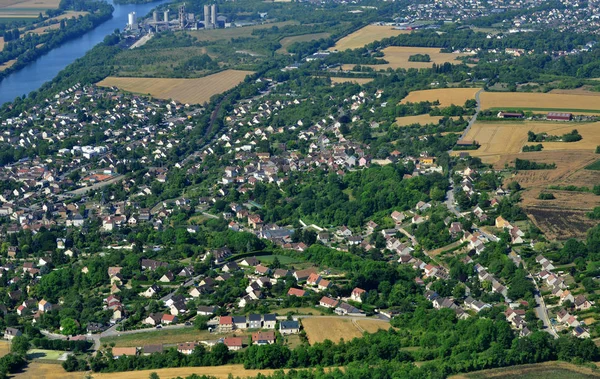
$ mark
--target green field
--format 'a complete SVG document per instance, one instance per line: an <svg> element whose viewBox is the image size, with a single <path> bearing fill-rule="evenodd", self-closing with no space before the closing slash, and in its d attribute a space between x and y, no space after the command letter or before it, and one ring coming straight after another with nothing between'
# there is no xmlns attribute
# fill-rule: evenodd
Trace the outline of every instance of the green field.
<svg viewBox="0 0 600 379"><path fill-rule="evenodd" d="M600 372L595 372L588 368L575 365L563 362L547 362L540 364L533 364L480 371L449 377L452 379L486 379L488 378L501 379L588 379L600 377Z"/></svg>
<svg viewBox="0 0 600 379"><path fill-rule="evenodd" d="M265 264L267 265L271 264L274 260L276 256L282 265L286 265L302 263L304 262L300 260L292 257L281 255L267 255L265 256L258 256L257 258L260 262Z"/></svg>
<svg viewBox="0 0 600 379"><path fill-rule="evenodd" d="M106 344L115 343L115 346L122 347L137 347L152 344L175 344L185 342L212 340L227 336L227 334L217 334L211 333L206 330L197 330L191 327L177 329L158 329L154 331L130 334L126 334L119 336L101 338L101 343Z"/></svg>
<svg viewBox="0 0 600 379"><path fill-rule="evenodd" d="M600 160L597 161L585 167L585 169L590 170L600 170Z"/></svg>
<svg viewBox="0 0 600 379"><path fill-rule="evenodd" d="M66 351L49 350L39 349L32 349L27 352L27 358L31 360L58 360Z"/></svg>
<svg viewBox="0 0 600 379"><path fill-rule="evenodd" d="M221 29L189 31L187 33L194 37L199 41L204 41L213 42L221 40L225 40L230 41L235 38L246 37L257 38L257 36L252 35L252 31L256 29L262 29L275 27L281 27L286 25L297 24L295 21L285 21L287 22L282 22L262 24L243 27Z"/></svg>
<svg viewBox="0 0 600 379"><path fill-rule="evenodd" d="M281 53L288 53L287 48L294 43L299 42L307 42L321 39L330 37L331 33L322 32L324 33L315 33L293 36L285 37L280 40L281 48L276 52Z"/></svg>

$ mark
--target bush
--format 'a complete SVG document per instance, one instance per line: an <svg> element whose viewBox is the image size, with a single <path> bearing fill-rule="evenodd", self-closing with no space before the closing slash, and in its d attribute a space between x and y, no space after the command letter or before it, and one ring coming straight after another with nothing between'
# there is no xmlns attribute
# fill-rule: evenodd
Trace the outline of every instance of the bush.
<svg viewBox="0 0 600 379"><path fill-rule="evenodd" d="M542 192L538 195L538 199L543 200L551 200L555 199L555 196L551 193L546 193Z"/></svg>

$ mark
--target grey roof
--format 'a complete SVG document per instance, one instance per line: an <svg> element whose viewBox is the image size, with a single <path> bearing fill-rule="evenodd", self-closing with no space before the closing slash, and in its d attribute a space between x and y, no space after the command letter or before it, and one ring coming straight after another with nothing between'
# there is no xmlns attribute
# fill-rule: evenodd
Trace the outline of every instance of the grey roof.
<svg viewBox="0 0 600 379"><path fill-rule="evenodd" d="M282 321L280 324L280 329L299 329L299 322L297 321Z"/></svg>

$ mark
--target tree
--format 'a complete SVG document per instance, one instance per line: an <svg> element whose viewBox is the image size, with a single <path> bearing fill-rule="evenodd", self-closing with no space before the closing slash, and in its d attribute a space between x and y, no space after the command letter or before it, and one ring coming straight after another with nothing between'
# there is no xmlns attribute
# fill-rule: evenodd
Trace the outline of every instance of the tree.
<svg viewBox="0 0 600 379"><path fill-rule="evenodd" d="M30 343L27 337L23 336L18 336L14 338L13 339L11 343L11 352L21 355L25 356L28 350L29 350L30 344Z"/></svg>
<svg viewBox="0 0 600 379"><path fill-rule="evenodd" d="M149 379L160 379L159 375L155 372L153 372L149 375Z"/></svg>
<svg viewBox="0 0 600 379"><path fill-rule="evenodd" d="M78 329L79 329L77 322L71 318L65 318L61 320L60 324L62 329L61 333L64 335L74 335L78 333Z"/></svg>

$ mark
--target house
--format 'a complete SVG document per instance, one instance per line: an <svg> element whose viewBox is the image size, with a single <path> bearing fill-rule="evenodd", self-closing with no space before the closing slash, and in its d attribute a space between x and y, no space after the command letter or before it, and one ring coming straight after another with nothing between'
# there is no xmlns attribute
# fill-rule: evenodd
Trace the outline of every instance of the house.
<svg viewBox="0 0 600 379"><path fill-rule="evenodd" d="M143 352L143 355L150 355L156 353L163 353L163 351L164 349L162 344L158 344L156 345L147 345L142 348Z"/></svg>
<svg viewBox="0 0 600 379"><path fill-rule="evenodd" d="M239 267L237 263L235 262L229 262L222 266L222 271L227 272L227 273L239 270Z"/></svg>
<svg viewBox="0 0 600 379"><path fill-rule="evenodd" d="M235 329L247 329L248 326L247 321L245 316L236 316L232 317L233 324Z"/></svg>
<svg viewBox="0 0 600 379"><path fill-rule="evenodd" d="M149 270L154 271L160 267L167 267L168 265L167 263L154 260L150 259L142 259L141 262L141 269L144 270Z"/></svg>
<svg viewBox="0 0 600 379"><path fill-rule="evenodd" d="M241 349L243 345L242 342L242 337L226 337L223 342L228 348L231 351L236 351Z"/></svg>
<svg viewBox="0 0 600 379"><path fill-rule="evenodd" d="M151 313L147 318L143 320L143 323L146 324L154 326L161 324L163 316L163 313Z"/></svg>
<svg viewBox="0 0 600 379"><path fill-rule="evenodd" d="M268 267L262 266L264 265L258 264L260 265L255 266L255 273L261 275L269 275L271 271Z"/></svg>
<svg viewBox="0 0 600 379"><path fill-rule="evenodd" d="M305 281L309 278L311 274L315 274L317 269L311 268L308 269L296 271L293 274L294 278L298 281L296 282L301 282Z"/></svg>
<svg viewBox="0 0 600 379"><path fill-rule="evenodd" d="M290 275L290 271L285 269L276 269L273 274L273 277L276 279L284 278Z"/></svg>
<svg viewBox="0 0 600 379"><path fill-rule="evenodd" d="M561 323L565 323L571 316L568 312L568 311L563 308L559 310L556 315L556 320Z"/></svg>
<svg viewBox="0 0 600 379"><path fill-rule="evenodd" d="M575 328L572 333L573 335L579 338L590 338L590 336L589 332L582 327L580 326L579 326Z"/></svg>
<svg viewBox="0 0 600 379"><path fill-rule="evenodd" d="M366 293L366 291L362 289L357 287L358 288L354 288L351 294L350 299L357 302L362 302L362 300L361 298L364 293Z"/></svg>
<svg viewBox="0 0 600 379"><path fill-rule="evenodd" d="M321 290L325 290L331 287L331 282L327 280L323 279L321 279L318 283L318 289Z"/></svg>
<svg viewBox="0 0 600 379"><path fill-rule="evenodd" d="M280 324L279 330L280 334L284 335L297 334L300 332L300 326L298 321L282 321Z"/></svg>
<svg viewBox="0 0 600 379"><path fill-rule="evenodd" d="M162 324L167 325L177 323L177 316L173 315L165 314L163 314L161 321Z"/></svg>
<svg viewBox="0 0 600 379"><path fill-rule="evenodd" d="M8 326L5 330L4 335L4 339L11 340L14 338L22 335L21 331L15 328L9 327Z"/></svg>
<svg viewBox="0 0 600 379"><path fill-rule="evenodd" d="M197 310L197 314L203 316L210 316L216 313L217 309L217 307L215 306L199 306Z"/></svg>
<svg viewBox="0 0 600 379"><path fill-rule="evenodd" d="M275 314L267 314L263 315L263 328L266 329L275 329L277 321L276 316Z"/></svg>
<svg viewBox="0 0 600 379"><path fill-rule="evenodd" d="M267 331L269 332L256 332L252 334L252 344L257 345L264 345L271 344L275 343L275 332L271 331Z"/></svg>
<svg viewBox="0 0 600 379"><path fill-rule="evenodd" d="M321 279L321 276L315 273L311 273L307 279L306 283L309 285L317 285Z"/></svg>
<svg viewBox="0 0 600 379"><path fill-rule="evenodd" d="M185 343L179 343L177 346L177 351L183 354L187 355L191 355L196 347L200 344L199 343L193 342L187 342Z"/></svg>
<svg viewBox="0 0 600 379"><path fill-rule="evenodd" d="M114 359L117 359L122 356L136 356L138 352L136 347L113 347L112 350L112 354Z"/></svg>
<svg viewBox="0 0 600 379"><path fill-rule="evenodd" d="M170 313L173 315L178 315L183 314L187 312L187 306L186 306L184 301L180 300L173 303L170 307Z"/></svg>
<svg viewBox="0 0 600 379"><path fill-rule="evenodd" d="M240 265L248 267L254 267L260 264L260 263L256 257L247 257L249 258L244 258L240 263Z"/></svg>
<svg viewBox="0 0 600 379"><path fill-rule="evenodd" d="M230 316L221 316L219 319L218 330L221 332L230 332L232 331L234 326L233 322L233 318Z"/></svg>
<svg viewBox="0 0 600 379"><path fill-rule="evenodd" d="M257 314L250 314L248 317L248 328L253 329L260 329L262 326L262 319L261 315Z"/></svg>
<svg viewBox="0 0 600 379"><path fill-rule="evenodd" d="M38 303L38 310L41 312L47 312L51 310L52 308L52 304L43 299Z"/></svg>
<svg viewBox="0 0 600 379"><path fill-rule="evenodd" d="M406 216L403 212L395 211L391 213L391 217L394 221L394 222L398 224L403 222L406 217Z"/></svg>
<svg viewBox="0 0 600 379"><path fill-rule="evenodd" d="M155 284L153 284L144 291L140 293L140 296L147 297L145 298L150 298L152 297L160 291L160 288Z"/></svg>
<svg viewBox="0 0 600 379"><path fill-rule="evenodd" d="M294 288L290 288L287 294L289 296L293 296L302 297L306 296L306 291L300 289Z"/></svg>
<svg viewBox="0 0 600 379"><path fill-rule="evenodd" d="M170 271L167 272L167 273L162 276L159 280L160 282L169 283L173 281L174 281L175 277L173 273Z"/></svg>
<svg viewBox="0 0 600 379"><path fill-rule="evenodd" d="M573 302L577 310L586 310L592 307L592 303L586 299L584 295L578 295L574 300Z"/></svg>
<svg viewBox="0 0 600 379"><path fill-rule="evenodd" d="M498 216L495 220L495 227L498 228L502 229L503 228L507 228L511 226L512 225L501 216Z"/></svg>
<svg viewBox="0 0 600 379"><path fill-rule="evenodd" d="M341 316L348 315L363 315L363 312L357 308L346 303L340 303L335 309L335 313Z"/></svg>
<svg viewBox="0 0 600 379"><path fill-rule="evenodd" d="M561 306L564 302L569 301L572 303L574 303L575 298L574 297L569 290L564 290L560 295L559 303Z"/></svg>
<svg viewBox="0 0 600 379"><path fill-rule="evenodd" d="M319 304L320 306L328 308L332 308L332 309L337 307L339 303L339 301L335 299L328 297L325 296L320 299Z"/></svg>

